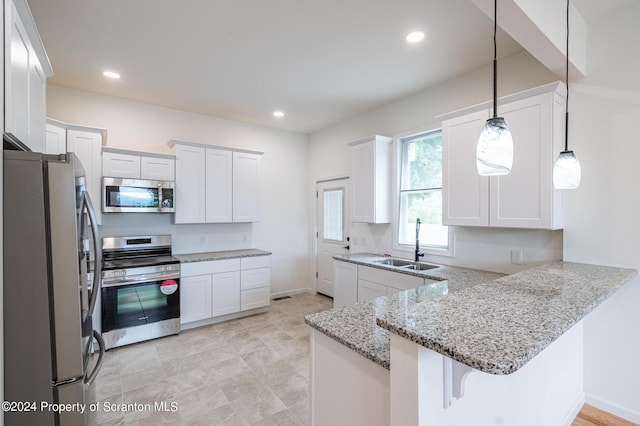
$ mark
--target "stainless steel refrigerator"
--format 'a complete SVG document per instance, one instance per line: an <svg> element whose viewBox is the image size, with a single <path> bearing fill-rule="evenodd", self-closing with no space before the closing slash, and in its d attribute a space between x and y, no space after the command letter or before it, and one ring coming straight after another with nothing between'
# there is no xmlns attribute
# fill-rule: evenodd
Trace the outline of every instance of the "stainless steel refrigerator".
<svg viewBox="0 0 640 426"><path fill-rule="evenodd" d="M4 286L4 398L10 402L34 402L30 409L5 412L5 425L83 425L87 423L89 405L88 396L89 386L100 368L104 347L100 335L92 329L92 312L100 285L100 252L95 245L99 240L94 214L84 184L84 171L78 159L71 153L53 156L39 153L4 150L4 192L3 196L4 216L3 260ZM97 340L100 349L94 353L92 340ZM62 411L55 404L71 404Z"/></svg>

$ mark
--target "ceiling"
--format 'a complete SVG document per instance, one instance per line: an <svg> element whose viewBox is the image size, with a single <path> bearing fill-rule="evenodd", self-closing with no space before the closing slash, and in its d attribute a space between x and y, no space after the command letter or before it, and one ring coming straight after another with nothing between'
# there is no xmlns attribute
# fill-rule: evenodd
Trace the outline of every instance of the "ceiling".
<svg viewBox="0 0 640 426"><path fill-rule="evenodd" d="M303 133L310 133L486 65L492 58L492 21L467 0L192 0L180 2L173 0L27 0L55 72L49 83L204 114ZM612 7L635 0L575 0L575 4L595 16L610 13ZM502 59L523 49L505 33L498 32L498 56ZM425 41L411 46L403 39L407 33L418 28L426 32ZM108 80L100 74L105 70L118 71L122 76L120 80ZM273 110L285 111L285 118L273 118Z"/></svg>

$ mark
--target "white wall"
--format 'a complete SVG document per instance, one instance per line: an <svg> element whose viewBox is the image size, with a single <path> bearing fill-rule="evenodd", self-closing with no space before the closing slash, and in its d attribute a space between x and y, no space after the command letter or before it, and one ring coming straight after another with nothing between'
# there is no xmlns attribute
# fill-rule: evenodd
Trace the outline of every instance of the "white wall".
<svg viewBox="0 0 640 426"><path fill-rule="evenodd" d="M173 153L168 145L168 140L175 139L214 145L254 150L264 152L262 167L262 222L249 224L172 225L172 215L152 214L104 214L101 230L103 236L169 233L173 235L175 253L197 252L255 247L272 251L272 294L276 295L310 288L308 257L309 237L308 233L309 197L307 186L308 137L301 134L283 131L106 96L51 85L47 87L47 117L70 123L108 129L107 147L162 153ZM204 235L205 244L199 243Z"/></svg>
<svg viewBox="0 0 640 426"><path fill-rule="evenodd" d="M640 120L640 56L637 51L640 41L640 4L634 1L629 7L614 15L590 24L588 36L588 77L576 82L570 96L570 126L569 141L570 149L574 149L582 165L583 177L580 189L568 192L566 198L566 225L564 233L564 255L566 260L636 268L640 268L640 225L639 221L640 201L640 144L638 138L638 124ZM585 388L588 402L640 424L640 281L635 279L585 319Z"/></svg>
<svg viewBox="0 0 640 426"><path fill-rule="evenodd" d="M317 179L348 174L348 158L347 143L374 134L393 136L401 133L439 128L442 124L436 116L490 100L492 95L492 67L488 66L469 74L461 76L438 86L353 118L310 135L310 186L314 187ZM562 258L562 231L531 231L499 229L456 228L454 237L455 257L424 257L428 261L465 266L510 273L529 267L533 264ZM558 80L555 76L527 53L523 52L498 62L498 95L503 96ZM360 252L388 253L396 256L411 257L413 252L393 251L393 231L391 225L352 224L351 234L360 244L353 245L353 251ZM523 250L525 265L510 265L510 253L512 249ZM310 207L312 228L315 225L315 208Z"/></svg>

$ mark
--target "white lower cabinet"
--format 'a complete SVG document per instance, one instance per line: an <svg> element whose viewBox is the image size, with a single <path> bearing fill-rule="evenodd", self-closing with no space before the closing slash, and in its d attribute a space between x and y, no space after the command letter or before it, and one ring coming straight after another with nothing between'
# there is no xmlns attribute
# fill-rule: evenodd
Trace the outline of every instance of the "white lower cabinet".
<svg viewBox="0 0 640 426"><path fill-rule="evenodd" d="M205 322L214 318L268 306L270 302L270 264L268 256L256 256L258 257L228 259L185 263L181 265L181 325L197 322Z"/></svg>
<svg viewBox="0 0 640 426"><path fill-rule="evenodd" d="M270 305L270 260L268 256L260 256L258 257L249 257L241 259L242 270L241 273L241 310L248 310Z"/></svg>
<svg viewBox="0 0 640 426"><path fill-rule="evenodd" d="M241 291L241 310L248 310L266 306L268 306L270 301L270 289L267 287Z"/></svg>
<svg viewBox="0 0 640 426"><path fill-rule="evenodd" d="M379 297L437 282L436 280L399 272L350 263L334 259L334 308L350 305L357 302L372 300Z"/></svg>
<svg viewBox="0 0 640 426"><path fill-rule="evenodd" d="M181 315L181 323L187 323L206 319L212 316L212 275L199 275L201 276L181 277L180 301Z"/></svg>
<svg viewBox="0 0 640 426"><path fill-rule="evenodd" d="M363 301L372 300L378 297L387 295L387 286L377 283L361 279L358 279L358 302Z"/></svg>
<svg viewBox="0 0 640 426"><path fill-rule="evenodd" d="M358 301L371 300L378 297L418 287L435 281L430 279L397 272L359 265L358 268Z"/></svg>
<svg viewBox="0 0 640 426"><path fill-rule="evenodd" d="M240 271L234 271L232 272L213 274L212 277L212 316L226 315L240 311Z"/></svg>
<svg viewBox="0 0 640 426"><path fill-rule="evenodd" d="M334 273L333 277L334 283L334 308L337 308L350 305L356 303L358 300L358 267L356 264L334 260Z"/></svg>

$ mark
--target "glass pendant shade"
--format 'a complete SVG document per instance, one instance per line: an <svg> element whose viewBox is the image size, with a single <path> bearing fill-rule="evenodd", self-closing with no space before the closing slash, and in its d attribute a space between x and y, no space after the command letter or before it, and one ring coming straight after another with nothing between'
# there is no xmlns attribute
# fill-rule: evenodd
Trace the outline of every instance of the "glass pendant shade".
<svg viewBox="0 0 640 426"><path fill-rule="evenodd" d="M476 160L477 170L480 176L492 176L505 175L511 172L513 160L513 142L511 134L503 117L493 117L488 120L482 130L477 145Z"/></svg>
<svg viewBox="0 0 640 426"><path fill-rule="evenodd" d="M579 161L572 151L562 151L556 160L553 171L553 181L555 189L575 189L580 185L581 177L581 167Z"/></svg>

